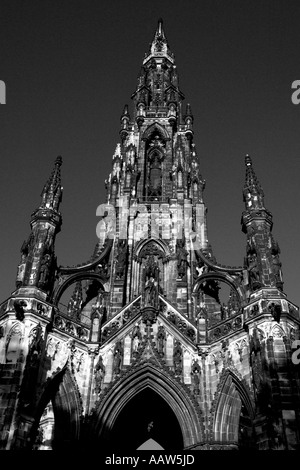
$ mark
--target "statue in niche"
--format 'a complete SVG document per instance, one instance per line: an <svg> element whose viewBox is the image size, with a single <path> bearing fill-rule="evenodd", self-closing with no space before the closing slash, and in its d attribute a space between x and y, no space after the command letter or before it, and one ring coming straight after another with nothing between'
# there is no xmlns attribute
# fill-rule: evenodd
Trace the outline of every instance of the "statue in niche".
<svg viewBox="0 0 300 470"><path fill-rule="evenodd" d="M162 179L161 164L159 159L159 155L155 153L149 168L149 182L148 195L151 196L161 196Z"/></svg>
<svg viewBox="0 0 300 470"><path fill-rule="evenodd" d="M145 288L145 306L156 306L157 301L158 297L158 282L152 277L151 277L146 281Z"/></svg>
<svg viewBox="0 0 300 470"><path fill-rule="evenodd" d="M165 330L163 326L164 325L159 325L157 335L157 348L160 355L164 355L165 344L166 336Z"/></svg>
<svg viewBox="0 0 300 470"><path fill-rule="evenodd" d="M201 370L198 362L196 361L195 361L192 366L191 372L192 392L195 395L193 396L198 396L200 393L200 376Z"/></svg>
<svg viewBox="0 0 300 470"><path fill-rule="evenodd" d="M97 363L94 370L95 386L95 392L99 395L101 391L102 387L102 385L105 373L105 365L104 367L102 356L100 355Z"/></svg>
<svg viewBox="0 0 300 470"><path fill-rule="evenodd" d="M260 278L260 274L258 266L257 258L256 254L253 254L249 256L248 261L248 267L250 279L251 285L252 283L253 288L258 287L260 284L261 286Z"/></svg>
<svg viewBox="0 0 300 470"><path fill-rule="evenodd" d="M30 362L36 363L36 357L40 355L42 349L43 337L43 331L40 323L39 323L36 328L35 334L31 343L29 350L29 354L31 357L35 356L35 359Z"/></svg>
<svg viewBox="0 0 300 470"><path fill-rule="evenodd" d="M120 342L118 342L115 347L113 364L113 368L114 372L116 375L120 374L121 369L122 355L122 347Z"/></svg>
<svg viewBox="0 0 300 470"><path fill-rule="evenodd" d="M174 349L173 353L173 357L175 373L177 375L181 375L182 371L182 349L180 344L179 341L176 340Z"/></svg>
<svg viewBox="0 0 300 470"><path fill-rule="evenodd" d="M141 339L141 337L140 326L136 323L132 333L132 349L133 353L137 353L140 345Z"/></svg>
<svg viewBox="0 0 300 470"><path fill-rule="evenodd" d="M16 286L17 288L21 287L24 279L26 263L26 259L27 257L25 253L22 253L21 257L21 261L18 267L16 282Z"/></svg>
<svg viewBox="0 0 300 470"><path fill-rule="evenodd" d="M51 260L51 256L47 253L43 256L42 260L40 270L38 285L39 287L44 288L47 286L49 280L50 270Z"/></svg>
<svg viewBox="0 0 300 470"><path fill-rule="evenodd" d="M126 264L127 250L127 244L125 240L119 242L117 253L117 260L116 273L117 279L121 279L124 277Z"/></svg>
<svg viewBox="0 0 300 470"><path fill-rule="evenodd" d="M144 290L145 306L152 306L156 307L158 302L159 284L158 286L159 280L159 268L157 263L154 258L154 255L150 255L147 262L145 269L145 286Z"/></svg>
<svg viewBox="0 0 300 470"><path fill-rule="evenodd" d="M178 275L180 279L185 280L186 278L186 269L188 264L187 257L188 254L186 249L185 248L184 241L180 239L178 240L177 241L177 261Z"/></svg>

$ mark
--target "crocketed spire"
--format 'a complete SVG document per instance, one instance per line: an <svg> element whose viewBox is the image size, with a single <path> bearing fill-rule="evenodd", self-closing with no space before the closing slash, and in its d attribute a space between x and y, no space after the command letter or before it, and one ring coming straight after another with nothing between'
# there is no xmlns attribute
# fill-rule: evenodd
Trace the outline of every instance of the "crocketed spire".
<svg viewBox="0 0 300 470"><path fill-rule="evenodd" d="M245 155L246 174L245 183L243 191L244 200L246 205L246 210L264 209L264 193L262 188L257 178L252 165L252 161L249 155Z"/></svg>
<svg viewBox="0 0 300 470"><path fill-rule="evenodd" d="M61 176L60 172L60 168L62 164L62 157L58 156L55 161L55 166L50 177L46 183L44 187L41 195L42 199L40 208L45 208L52 209L58 211L59 207L62 197Z"/></svg>
<svg viewBox="0 0 300 470"><path fill-rule="evenodd" d="M147 53L145 58L144 63L148 61L151 58L160 57L167 57L172 63L174 60L174 56L170 49L164 32L163 25L163 20L160 18L158 21L158 25L155 33L154 38L150 46L150 51L148 55Z"/></svg>

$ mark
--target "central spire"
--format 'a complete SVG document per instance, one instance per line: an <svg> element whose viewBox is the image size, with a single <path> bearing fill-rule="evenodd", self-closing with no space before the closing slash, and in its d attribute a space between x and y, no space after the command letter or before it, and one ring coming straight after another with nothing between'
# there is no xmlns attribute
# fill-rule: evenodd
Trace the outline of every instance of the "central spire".
<svg viewBox="0 0 300 470"><path fill-rule="evenodd" d="M158 21L158 25L155 33L154 38L150 46L150 50L149 54L146 53L143 64L145 64L152 58L159 58L164 57L168 59L172 63L174 63L174 54L170 50L164 31L163 26L163 20L160 18Z"/></svg>

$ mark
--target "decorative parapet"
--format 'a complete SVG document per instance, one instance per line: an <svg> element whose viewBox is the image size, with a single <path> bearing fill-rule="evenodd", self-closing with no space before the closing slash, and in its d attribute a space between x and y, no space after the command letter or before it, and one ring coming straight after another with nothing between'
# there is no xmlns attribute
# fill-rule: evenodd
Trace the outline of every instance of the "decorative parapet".
<svg viewBox="0 0 300 470"><path fill-rule="evenodd" d="M23 315L31 313L39 316L43 318L51 319L52 311L52 306L39 300L33 298L21 297L13 297L3 303L0 307L0 318L8 313L15 313L18 318L18 315Z"/></svg>
<svg viewBox="0 0 300 470"><path fill-rule="evenodd" d="M54 316L53 326L57 329L81 341L85 342L89 341L90 332L89 329L84 326L79 322L70 319L70 317L59 312Z"/></svg>
<svg viewBox="0 0 300 470"><path fill-rule="evenodd" d="M131 319L137 315L140 311L141 300L141 296L140 296L125 307L118 313L104 324L101 330L101 341L102 345L105 342Z"/></svg>
<svg viewBox="0 0 300 470"><path fill-rule="evenodd" d="M218 341L220 338L228 336L237 331L243 329L243 315L240 313L229 319L224 321L216 325L215 324L213 328L208 329L208 342L210 343Z"/></svg>
<svg viewBox="0 0 300 470"><path fill-rule="evenodd" d="M282 315L286 315L294 320L300 321L299 310L294 304L286 300L274 297L275 298L264 299L260 299L253 302L244 308L244 321L248 321L255 317L256 318L267 314L271 314L275 320L279 322Z"/></svg>
<svg viewBox="0 0 300 470"><path fill-rule="evenodd" d="M197 337L197 328L194 322L186 317L180 313L174 308L164 299L160 297L161 306L160 311L162 315L169 321L176 326L179 331L191 341L196 345Z"/></svg>

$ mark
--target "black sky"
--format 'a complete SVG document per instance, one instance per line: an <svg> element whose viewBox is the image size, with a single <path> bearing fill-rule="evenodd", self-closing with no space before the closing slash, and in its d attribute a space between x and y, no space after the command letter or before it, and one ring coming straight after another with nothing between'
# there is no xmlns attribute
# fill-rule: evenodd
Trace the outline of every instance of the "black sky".
<svg viewBox="0 0 300 470"><path fill-rule="evenodd" d="M131 104L130 96L134 92L138 73L160 17L164 19L164 29L178 66L180 88L193 109L195 141L203 175L207 183L204 196L208 211L208 236L218 261L223 264L242 266L245 253L246 237L241 231L240 219L244 206L242 198L245 171L244 156L248 152L265 193L266 207L272 212L274 223L273 233L280 245L285 291L291 301L300 304L298 281L300 216L299 205L300 106L293 105L291 83L300 78L300 1L236 0L137 1L129 0L92 1L0 0L0 79L5 81L7 88L7 104L0 107L1 182L0 186L1 248L1 300L5 300L15 288L15 279L22 241L29 236L31 213L38 207L42 188L51 171L57 154L63 157L62 169L64 193L61 209L63 216L62 232L57 237L56 250L59 264L70 265L84 262L91 256L96 242L96 207L105 201L104 181L111 168L111 157L119 140L120 116L125 103Z"/></svg>

